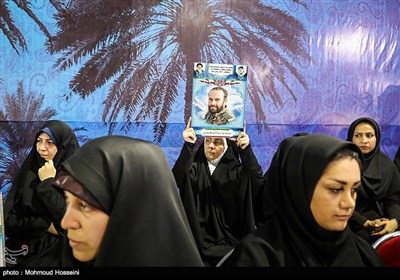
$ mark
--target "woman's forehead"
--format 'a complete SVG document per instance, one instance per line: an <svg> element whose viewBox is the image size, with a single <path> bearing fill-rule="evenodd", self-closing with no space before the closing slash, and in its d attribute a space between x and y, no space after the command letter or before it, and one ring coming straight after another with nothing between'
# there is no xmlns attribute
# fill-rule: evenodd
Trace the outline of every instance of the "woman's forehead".
<svg viewBox="0 0 400 280"><path fill-rule="evenodd" d="M206 137L205 136L206 140L210 140L214 141L219 140L223 141L224 138L220 137L208 137L210 136Z"/></svg>
<svg viewBox="0 0 400 280"><path fill-rule="evenodd" d="M37 137L43 139L51 139L51 137L45 132L40 132Z"/></svg>

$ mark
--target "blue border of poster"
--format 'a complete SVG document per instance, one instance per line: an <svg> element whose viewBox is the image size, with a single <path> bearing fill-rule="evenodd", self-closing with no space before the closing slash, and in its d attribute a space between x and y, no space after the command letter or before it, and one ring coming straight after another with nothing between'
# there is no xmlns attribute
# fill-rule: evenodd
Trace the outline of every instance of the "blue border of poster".
<svg viewBox="0 0 400 280"><path fill-rule="evenodd" d="M194 128L196 135L220 137L236 137L243 130L244 122L246 96L247 74L248 67L245 65L221 64L216 64L199 62L195 62L193 70L192 111L191 118L192 116L191 126ZM228 94L227 99L225 103L227 111L235 117L226 124L213 124L206 121L206 115L209 110L208 103L208 94L214 87L220 87L226 90Z"/></svg>

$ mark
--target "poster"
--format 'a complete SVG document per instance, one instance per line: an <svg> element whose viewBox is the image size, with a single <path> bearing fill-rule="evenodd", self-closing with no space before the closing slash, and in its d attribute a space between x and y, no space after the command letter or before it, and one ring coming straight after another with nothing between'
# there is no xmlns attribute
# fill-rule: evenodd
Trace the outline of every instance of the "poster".
<svg viewBox="0 0 400 280"><path fill-rule="evenodd" d="M193 70L192 112L191 117L191 124L195 131L196 135L218 137L237 137L243 129L244 122L246 95L247 73L248 66L244 65L222 64L215 64L199 62L195 62Z"/></svg>

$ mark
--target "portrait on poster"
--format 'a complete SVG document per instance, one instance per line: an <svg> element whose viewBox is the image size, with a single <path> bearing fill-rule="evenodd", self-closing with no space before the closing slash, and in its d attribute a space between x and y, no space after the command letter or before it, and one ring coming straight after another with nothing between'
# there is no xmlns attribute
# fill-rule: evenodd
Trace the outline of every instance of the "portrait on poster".
<svg viewBox="0 0 400 280"><path fill-rule="evenodd" d="M245 108L246 94L247 72L247 66L243 65L223 64L214 64L199 62L195 62L194 67L192 99L192 125L197 135L221 137L236 137L243 129Z"/></svg>

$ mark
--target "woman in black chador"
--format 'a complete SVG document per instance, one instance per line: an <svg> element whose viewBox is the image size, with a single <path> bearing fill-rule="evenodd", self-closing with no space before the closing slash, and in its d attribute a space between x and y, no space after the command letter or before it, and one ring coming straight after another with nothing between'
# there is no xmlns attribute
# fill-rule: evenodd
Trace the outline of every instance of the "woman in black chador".
<svg viewBox="0 0 400 280"><path fill-rule="evenodd" d="M60 266L64 232L60 226L60 222L65 210L66 204L62 193L51 184L63 161L71 156L79 147L77 139L72 129L64 122L57 120L49 120L38 131L32 148L17 174L6 197L4 209L5 232L7 237L6 242L6 258L7 266L27 267Z"/></svg>
<svg viewBox="0 0 400 280"><path fill-rule="evenodd" d="M387 155L380 151L380 130L378 125L372 118L363 117L354 121L350 126L348 132L347 140L355 143L361 150L364 156L364 164L362 178L362 187L358 195L356 208L350 223L351 229L369 242L372 243L385 234L395 231L399 227L400 211L400 175L394 164Z"/></svg>
<svg viewBox="0 0 400 280"><path fill-rule="evenodd" d="M73 254L74 263L63 262L63 266L129 266L163 266L203 266L179 196L174 178L162 149L152 143L123 136L105 136L87 142L73 156L63 163L63 167L53 184L63 190L67 201L67 209L60 226L66 229L70 245L69 252Z"/></svg>
<svg viewBox="0 0 400 280"><path fill-rule="evenodd" d="M354 210L357 194L361 181L361 152L355 144L326 135L318 134L308 135L288 138L281 142L272 160L265 183L266 202L265 207L266 218L265 223L254 232L247 235L224 262L222 266L255 266L278 267L324 267L347 266L383 266L382 261L370 244L352 232L348 226L348 222Z"/></svg>
<svg viewBox="0 0 400 280"><path fill-rule="evenodd" d="M204 142L195 150L196 135L189 119L187 126L183 133L183 137L185 141L180 154L172 170L174 174L189 221L191 228L204 263L207 266L215 266L237 243L243 236L255 229L261 215L261 195L264 179L262 170L252 150L249 137L245 132L241 132L235 141L218 137L205 137Z"/></svg>

